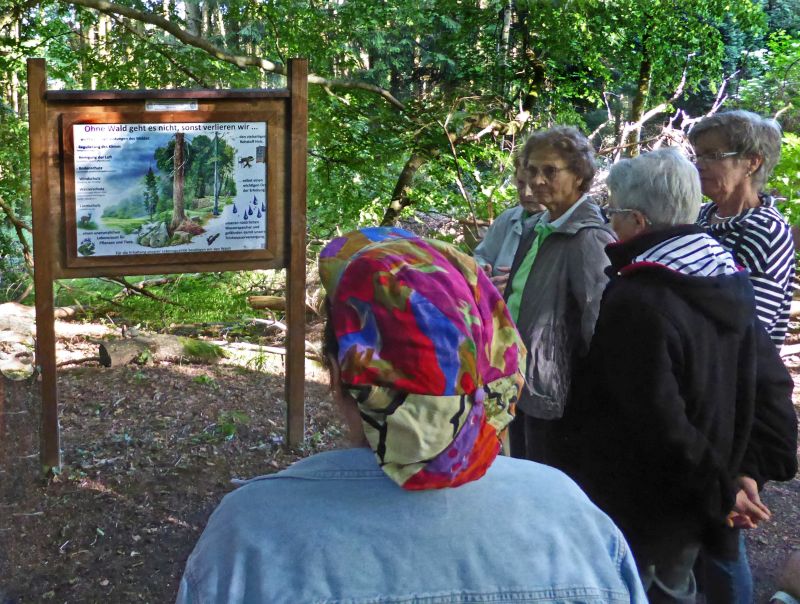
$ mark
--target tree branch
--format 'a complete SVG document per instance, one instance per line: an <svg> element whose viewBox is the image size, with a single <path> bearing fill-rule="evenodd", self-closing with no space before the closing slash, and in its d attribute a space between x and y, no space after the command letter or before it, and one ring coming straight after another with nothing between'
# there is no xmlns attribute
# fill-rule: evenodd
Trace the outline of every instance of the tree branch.
<svg viewBox="0 0 800 604"><path fill-rule="evenodd" d="M412 201L407 195L414 177L420 167L426 163L428 159L422 150L415 150L406 162L397 181L389 204L385 211L384 215L381 222L381 226L389 226L393 225L404 208L411 205Z"/></svg>
<svg viewBox="0 0 800 604"><path fill-rule="evenodd" d="M27 231L32 233L32 228L27 224L18 218L11 207L0 197L0 207L6 214L8 219L16 229Z"/></svg>
<svg viewBox="0 0 800 604"><path fill-rule="evenodd" d="M186 29L161 16L103 0L62 0L68 4L78 5L106 13L120 15L141 22L153 25L170 34L185 44L202 50L215 59L235 65L241 68L256 67L265 71L286 76L286 67L256 56L233 54L216 46L200 36L189 33ZM375 85L355 80L345 79L328 79L312 73L308 75L308 83L331 87L362 90L379 95L400 111L406 107L387 90Z"/></svg>
<svg viewBox="0 0 800 604"><path fill-rule="evenodd" d="M123 277L105 277L104 280L111 281L123 286L127 290L136 292L141 295L152 299L156 301L165 303L180 307L184 307L183 306L166 298L156 295L151 292L147 291L144 287L140 287L129 282Z"/></svg>
<svg viewBox="0 0 800 604"><path fill-rule="evenodd" d="M103 10L99 11L107 15L112 18L114 22L120 25L133 35L152 47L156 52L162 56L177 69L182 72L201 86L207 88L211 87L203 78L197 75L188 68L178 63L169 53L160 48L158 44L154 43L145 36L131 27L122 19L117 15L111 12Z"/></svg>
<svg viewBox="0 0 800 604"><path fill-rule="evenodd" d="M33 259L30 248L25 237L24 231L32 233L32 228L17 216L14 211L6 201L0 198L0 207L6 215L8 219L11 223L15 230L17 238L21 245L25 263L29 268L33 267Z"/></svg>
<svg viewBox="0 0 800 604"><path fill-rule="evenodd" d="M685 67L682 73L681 79L673 94L668 100L661 103L642 114L636 122L624 124L619 141L627 141L630 134L638 133L646 122L662 112L682 95L686 84L689 63L694 54L692 52L687 58ZM634 140L627 144L621 144L613 149L620 150L633 147L637 147L643 143L637 140Z"/></svg>
<svg viewBox="0 0 800 604"><path fill-rule="evenodd" d="M774 120L778 120L779 117L784 113L789 110L793 108L793 104L789 103L775 113L773 117Z"/></svg>
<svg viewBox="0 0 800 604"><path fill-rule="evenodd" d="M457 151L452 137L447 128L447 122L450 118L449 114L447 119L448 120L441 124L449 144L450 151L453 158L456 170L456 183L462 196L468 204L470 209L473 224L476 234L478 233L478 228L474 205L471 197L468 193L463 183L463 174L458 159Z"/></svg>

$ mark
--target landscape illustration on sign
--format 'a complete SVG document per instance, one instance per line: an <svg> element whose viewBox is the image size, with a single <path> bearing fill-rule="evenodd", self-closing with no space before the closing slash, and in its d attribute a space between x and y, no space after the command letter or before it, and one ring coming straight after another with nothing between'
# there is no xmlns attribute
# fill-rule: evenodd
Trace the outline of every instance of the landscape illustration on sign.
<svg viewBox="0 0 800 604"><path fill-rule="evenodd" d="M264 249L266 242L266 124L258 122L209 122L203 123L138 124L81 124L73 126L75 157L75 222L77 230L77 251L79 256L97 256Z"/></svg>

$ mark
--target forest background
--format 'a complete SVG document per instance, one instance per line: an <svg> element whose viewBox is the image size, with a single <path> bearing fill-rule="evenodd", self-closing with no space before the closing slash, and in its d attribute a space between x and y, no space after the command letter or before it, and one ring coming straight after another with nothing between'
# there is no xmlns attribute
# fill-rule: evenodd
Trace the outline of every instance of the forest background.
<svg viewBox="0 0 800 604"><path fill-rule="evenodd" d="M60 0L0 0L0 241L2 301L20 297L28 282L25 261L30 265L30 200L25 59L36 56L47 59L50 88L113 89L192 87L228 88L281 86L287 58L297 56L310 58L309 227L311 240L326 240L338 229L398 220L415 212L438 212L468 221L490 219L515 201L510 165L514 149L529 131L557 123L575 124L591 136L603 165L660 144L683 144L685 133L700 116L736 106L778 118L785 131L783 158L770 185L784 198L783 209L793 223L800 220L797 198L800 187L800 6L799 0L305 0L284 1L222 0Z"/></svg>
<svg viewBox="0 0 800 604"><path fill-rule="evenodd" d="M599 154L598 193L606 169L620 158L663 145L686 146L686 133L701 117L724 109L745 108L778 119L785 132L782 158L770 183L788 220L800 226L800 0L114 0L0 0L0 302L33 303L26 75L26 58L45 57L51 89L121 89L281 87L289 57L309 58L308 255L310 268L323 242L349 227L404 221L466 246L470 229L516 203L511 159L529 131L559 123L575 124L590 136ZM306 440L299 450L283 447L284 409L281 354L285 327L278 311L269 317L247 306L248 294L283 294L281 271L152 277L139 283L105 279L61 281L56 286L56 305L80 310L87 324L59 323L59 405L64 467L43 486L38 477L37 399L28 395L36 379L8 384L8 405L0 438L0 602L168 602L174 597L186 557L231 479L277 470L311 452L338 445L343 433L328 395L327 376L310 362L306 366ZM748 536L759 601L767 601L779 562L800 545L800 480L768 487L764 496L777 521ZM150 331L204 338L239 356L214 364L162 362L143 352L133 365L98 367L97 343L130 339ZM0 340L0 353L22 358L32 370L32 339L26 336L19 349ZM165 212L153 177L145 185L148 214ZM314 356L322 322L309 311L307 352ZM786 358L800 386L800 356ZM311 270L308 302L319 301ZM7 303L16 313L32 309Z"/></svg>

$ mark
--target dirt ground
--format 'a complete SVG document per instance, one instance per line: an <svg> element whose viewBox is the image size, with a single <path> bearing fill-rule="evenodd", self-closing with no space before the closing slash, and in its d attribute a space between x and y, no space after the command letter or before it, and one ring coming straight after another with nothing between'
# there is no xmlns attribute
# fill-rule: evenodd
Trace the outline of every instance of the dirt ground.
<svg viewBox="0 0 800 604"><path fill-rule="evenodd" d="M342 428L335 416L324 373L309 361L306 386L306 443L301 450L288 450L283 445L284 422L283 379L279 362L259 369L223 364L210 366L169 364L104 368L89 365L60 369L59 379L64 467L61 474L47 481L39 479L36 388L31 382L0 382L0 483L0 604L174 602L184 563L214 507L233 486L230 480L274 472L311 453L343 445ZM790 552L800 548L800 479L766 488L764 499L773 512L773 522L749 534L749 550L757 587L757 602L766 602L774 589L775 572ZM800 359L789 359L797 377Z"/></svg>

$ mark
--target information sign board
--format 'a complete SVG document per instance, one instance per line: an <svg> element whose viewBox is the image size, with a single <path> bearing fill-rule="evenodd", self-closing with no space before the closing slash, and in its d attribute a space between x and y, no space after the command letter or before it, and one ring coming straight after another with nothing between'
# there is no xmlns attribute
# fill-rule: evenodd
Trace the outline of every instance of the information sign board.
<svg viewBox="0 0 800 604"><path fill-rule="evenodd" d="M260 122L174 122L170 123L93 123L72 125L75 236L77 257L85 257L264 249L267 244L267 175L264 150L267 146L267 124Z"/></svg>

